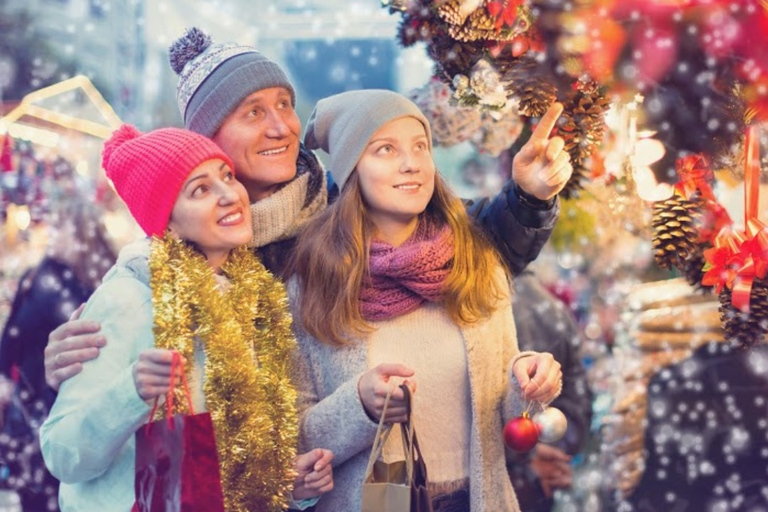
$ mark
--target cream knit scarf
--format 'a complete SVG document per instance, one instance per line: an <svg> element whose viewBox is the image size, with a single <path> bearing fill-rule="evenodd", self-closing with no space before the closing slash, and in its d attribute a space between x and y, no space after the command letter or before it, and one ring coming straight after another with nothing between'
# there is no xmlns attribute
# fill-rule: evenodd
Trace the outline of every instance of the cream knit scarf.
<svg viewBox="0 0 768 512"><path fill-rule="evenodd" d="M250 205L253 222L254 235L248 246L257 248L295 236L300 228L316 213L324 208L327 204L327 183L324 169L314 155L302 146L297 163L297 176L285 186L270 196ZM320 183L315 182L319 179Z"/></svg>

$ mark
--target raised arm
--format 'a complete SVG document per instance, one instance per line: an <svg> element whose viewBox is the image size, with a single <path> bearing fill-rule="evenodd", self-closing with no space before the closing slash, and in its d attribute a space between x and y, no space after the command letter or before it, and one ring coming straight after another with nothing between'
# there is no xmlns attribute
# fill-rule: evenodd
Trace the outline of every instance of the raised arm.
<svg viewBox="0 0 768 512"><path fill-rule="evenodd" d="M563 138L549 136L562 112L562 105L556 102L543 116L530 138L513 160L512 178L495 197L467 203L468 213L473 216L491 239L512 273L519 274L529 263L535 259L551 234L559 212L559 206L556 195L562 190L572 173L569 154L564 150Z"/></svg>

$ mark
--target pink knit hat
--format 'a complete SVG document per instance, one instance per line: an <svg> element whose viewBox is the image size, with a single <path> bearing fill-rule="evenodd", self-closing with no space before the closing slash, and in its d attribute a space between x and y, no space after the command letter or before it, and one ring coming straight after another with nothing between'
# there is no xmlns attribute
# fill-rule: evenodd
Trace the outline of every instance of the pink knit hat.
<svg viewBox="0 0 768 512"><path fill-rule="evenodd" d="M192 170L208 160L221 159L234 171L234 167L229 157L210 139L190 131L177 128L164 128L143 134L133 125L123 124L104 144L102 155L102 165L118 194L126 204L134 218L148 236L162 236L168 224L172 210L184 183Z"/></svg>

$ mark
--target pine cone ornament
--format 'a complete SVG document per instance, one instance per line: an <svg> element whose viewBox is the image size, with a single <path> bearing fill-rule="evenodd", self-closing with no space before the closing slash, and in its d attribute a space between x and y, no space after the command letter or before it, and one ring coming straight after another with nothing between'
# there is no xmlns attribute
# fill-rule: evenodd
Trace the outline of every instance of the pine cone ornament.
<svg viewBox="0 0 768 512"><path fill-rule="evenodd" d="M589 175L589 170L586 166L586 161L602 141L605 131L605 114L610 107L610 100L594 82L588 82L578 81L576 90L563 99L564 109L558 129L558 135L565 140L565 149L569 152L573 169L573 175L561 193L565 197L575 196Z"/></svg>
<svg viewBox="0 0 768 512"><path fill-rule="evenodd" d="M466 18L461 11L461 0L450 0L442 4L437 10L438 15L442 20L451 25L459 26L463 24Z"/></svg>
<svg viewBox="0 0 768 512"><path fill-rule="evenodd" d="M544 65L529 57L517 58L517 62L506 71L503 76L503 82L507 84L505 88L508 92L508 96L519 100L518 114L526 116L538 117L544 114L557 97L557 88Z"/></svg>
<svg viewBox="0 0 768 512"><path fill-rule="evenodd" d="M471 13L463 25L454 25L449 28L449 33L455 40L466 42L485 40L498 41L510 40L514 38L516 32L509 30L496 30L495 25L495 21L488 13L485 9L481 8Z"/></svg>
<svg viewBox="0 0 768 512"><path fill-rule="evenodd" d="M747 314L739 310L732 305L732 291L725 287L719 295L720 305L719 309L721 322L727 339L743 348L751 347L763 341L768 330L768 284L763 280L756 280L753 284L750 296L750 310Z"/></svg>
<svg viewBox="0 0 768 512"><path fill-rule="evenodd" d="M669 199L655 203L652 222L654 234L652 243L654 251L654 257L658 265L663 268L669 269L673 267L682 268L684 261L696 251L698 232L696 225L698 212L701 206L700 201L690 201L676 195Z"/></svg>
<svg viewBox="0 0 768 512"><path fill-rule="evenodd" d="M446 34L434 34L432 42L428 47L428 54L436 63L436 67L435 74L448 83L452 82L454 76L458 74L462 74L473 68L476 63L484 57L484 45L477 43L463 43L456 41Z"/></svg>
<svg viewBox="0 0 768 512"><path fill-rule="evenodd" d="M485 8L480 8L471 13L469 17L469 23L477 30L492 32L496 32L495 23L496 23L495 19L491 16Z"/></svg>
<svg viewBox="0 0 768 512"><path fill-rule="evenodd" d="M703 267L706 262L703 253L703 249L709 248L701 244L696 244L693 249L688 258L682 262L679 270L689 284L699 291L710 291L713 287L703 285L701 281L704 274Z"/></svg>

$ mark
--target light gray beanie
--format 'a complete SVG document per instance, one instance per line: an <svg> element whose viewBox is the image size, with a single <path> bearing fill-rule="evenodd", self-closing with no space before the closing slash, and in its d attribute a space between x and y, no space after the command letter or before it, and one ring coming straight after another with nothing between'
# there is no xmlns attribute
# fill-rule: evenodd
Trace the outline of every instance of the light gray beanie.
<svg viewBox="0 0 768 512"><path fill-rule="evenodd" d="M432 151L432 137L429 122L416 105L404 96L389 90L376 90L371 89L345 92L320 100L311 115L304 138L304 145L310 149L322 149L331 156L330 172L340 191L361 157L371 137L377 130L390 121L404 117L414 117L424 125L430 149Z"/></svg>
<svg viewBox="0 0 768 512"><path fill-rule="evenodd" d="M212 43L210 36L194 26L169 47L169 58L172 69L179 75L177 90L177 101L186 129L212 138L232 111L248 96L257 91L274 87L283 87L290 92L292 102L295 106L295 91L281 67L251 47L229 43Z"/></svg>

